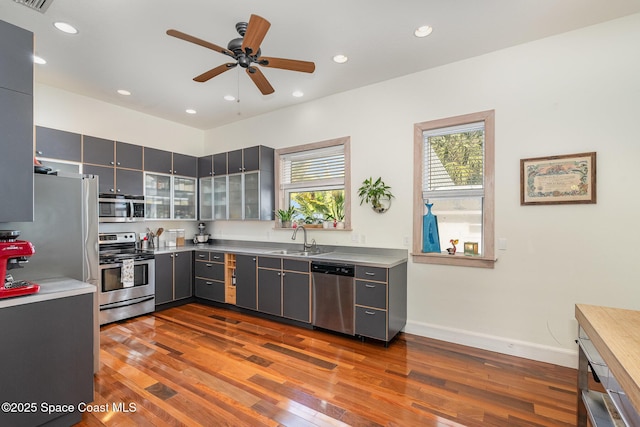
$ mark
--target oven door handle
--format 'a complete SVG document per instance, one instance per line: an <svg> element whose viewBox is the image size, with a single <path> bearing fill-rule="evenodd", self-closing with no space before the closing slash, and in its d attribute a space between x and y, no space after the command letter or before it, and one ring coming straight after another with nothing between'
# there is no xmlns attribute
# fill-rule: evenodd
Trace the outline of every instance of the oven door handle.
<svg viewBox="0 0 640 427"><path fill-rule="evenodd" d="M155 298L153 294L152 296L147 296L131 299L124 301L120 301L102 305L100 305L100 311L116 308L129 306L146 302Z"/></svg>

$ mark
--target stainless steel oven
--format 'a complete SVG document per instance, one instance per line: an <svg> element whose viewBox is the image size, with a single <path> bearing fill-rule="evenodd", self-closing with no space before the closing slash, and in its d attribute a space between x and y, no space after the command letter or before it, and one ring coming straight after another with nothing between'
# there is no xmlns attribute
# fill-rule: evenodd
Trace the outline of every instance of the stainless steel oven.
<svg viewBox="0 0 640 427"><path fill-rule="evenodd" d="M100 284L99 295L100 325L152 312L155 310L155 261L153 253L135 249L135 233L112 233L110 234L100 234Z"/></svg>
<svg viewBox="0 0 640 427"><path fill-rule="evenodd" d="M144 196L140 196L118 195L106 193L101 193L98 200L99 208L99 222L130 222L143 221L145 217L145 203Z"/></svg>

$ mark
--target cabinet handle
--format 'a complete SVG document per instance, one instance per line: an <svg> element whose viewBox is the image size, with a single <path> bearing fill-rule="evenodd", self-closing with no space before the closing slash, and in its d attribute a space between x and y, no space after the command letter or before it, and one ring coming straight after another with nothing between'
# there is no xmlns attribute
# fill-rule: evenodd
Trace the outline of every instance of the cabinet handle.
<svg viewBox="0 0 640 427"><path fill-rule="evenodd" d="M121 189L117 189L117 192L120 193L121 191Z"/></svg>
<svg viewBox="0 0 640 427"><path fill-rule="evenodd" d="M44 153L42 151L38 151L36 152L38 155L42 155Z"/></svg>
<svg viewBox="0 0 640 427"><path fill-rule="evenodd" d="M198 258L204 259L205 257L205 255L201 254L197 255L200 257Z"/></svg>
<svg viewBox="0 0 640 427"><path fill-rule="evenodd" d="M365 314L369 315L373 315L377 314L374 312L370 312L372 311L365 310Z"/></svg>
<svg viewBox="0 0 640 427"><path fill-rule="evenodd" d="M112 189L111 187L110 192L112 192L113 194L114 190L113 187Z"/></svg>
<svg viewBox="0 0 640 427"><path fill-rule="evenodd" d="M110 165L114 165L114 162L112 161L111 160Z"/></svg>
<svg viewBox="0 0 640 427"><path fill-rule="evenodd" d="M370 288L375 288L376 286L372 284L365 284L365 287Z"/></svg>
<svg viewBox="0 0 640 427"><path fill-rule="evenodd" d="M373 272L365 272L365 275L371 276L375 276L375 273Z"/></svg>
<svg viewBox="0 0 640 427"><path fill-rule="evenodd" d="M280 276L283 274L279 272L278 271L277 275Z"/></svg>
<svg viewBox="0 0 640 427"><path fill-rule="evenodd" d="M209 263L208 263L204 265L206 265L206 267L211 267L214 265Z"/></svg>
<svg viewBox="0 0 640 427"><path fill-rule="evenodd" d="M170 254L170 258L173 258L175 256L172 254Z"/></svg>
<svg viewBox="0 0 640 427"><path fill-rule="evenodd" d="M175 257L178 257L178 254L176 252Z"/></svg>
<svg viewBox="0 0 640 427"><path fill-rule="evenodd" d="M217 260L220 259L220 256L214 256L213 258Z"/></svg>
<svg viewBox="0 0 640 427"><path fill-rule="evenodd" d="M116 162L116 165L119 166L122 164L120 162Z"/></svg>
<svg viewBox="0 0 640 427"><path fill-rule="evenodd" d="M213 285L213 283L211 282L205 282L206 285Z"/></svg>

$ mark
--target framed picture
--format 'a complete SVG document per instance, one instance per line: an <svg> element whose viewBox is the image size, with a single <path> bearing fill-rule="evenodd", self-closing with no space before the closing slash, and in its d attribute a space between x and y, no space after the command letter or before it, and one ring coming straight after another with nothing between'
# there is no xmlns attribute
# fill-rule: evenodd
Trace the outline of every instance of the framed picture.
<svg viewBox="0 0 640 427"><path fill-rule="evenodd" d="M596 152L577 154L521 159L520 164L521 205L558 204L585 204L596 203Z"/></svg>

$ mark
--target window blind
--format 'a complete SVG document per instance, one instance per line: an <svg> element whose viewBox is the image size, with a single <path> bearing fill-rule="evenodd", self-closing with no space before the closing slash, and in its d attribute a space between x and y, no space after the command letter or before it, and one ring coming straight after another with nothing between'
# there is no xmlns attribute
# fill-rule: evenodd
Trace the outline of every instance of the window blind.
<svg viewBox="0 0 640 427"><path fill-rule="evenodd" d="M344 184L345 166L344 145L335 146L293 153L285 154L281 156L281 184L283 189L336 185Z"/></svg>
<svg viewBox="0 0 640 427"><path fill-rule="evenodd" d="M456 197L483 196L484 156L484 121L462 125L423 131L423 168L422 191L424 199L443 197Z"/></svg>

